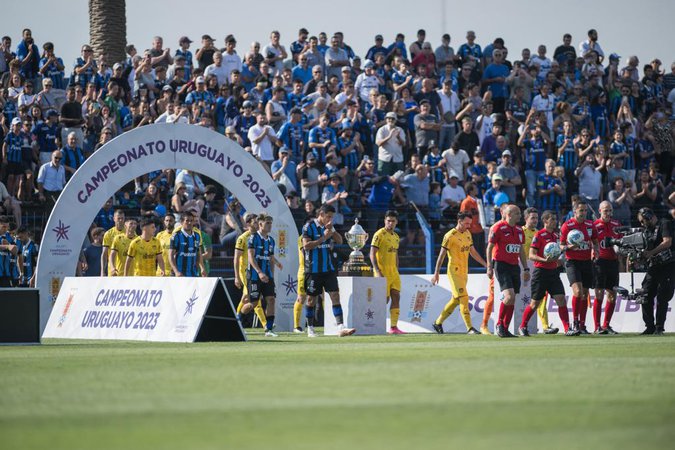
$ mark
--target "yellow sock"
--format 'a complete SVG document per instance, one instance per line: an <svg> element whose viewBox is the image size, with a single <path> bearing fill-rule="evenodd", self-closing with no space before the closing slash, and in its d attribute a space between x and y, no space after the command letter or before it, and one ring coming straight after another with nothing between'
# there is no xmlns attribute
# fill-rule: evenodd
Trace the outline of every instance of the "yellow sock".
<svg viewBox="0 0 675 450"><path fill-rule="evenodd" d="M397 327L400 312L400 308L392 308L390 311L390 317L391 327Z"/></svg>
<svg viewBox="0 0 675 450"><path fill-rule="evenodd" d="M265 313L261 305L262 302L257 302L257 304L255 308L254 307L254 311L258 318L262 326L262 328L265 328L267 322L266 318Z"/></svg>
<svg viewBox="0 0 675 450"><path fill-rule="evenodd" d="M460 312L462 316L464 322L467 329L468 330L473 327L472 326L471 317L470 311L468 305L468 297L462 297L462 301L460 303Z"/></svg>
<svg viewBox="0 0 675 450"><path fill-rule="evenodd" d="M300 322L303 308L303 304L301 302L297 301L294 304L293 312L294 316L294 328L296 328L300 327Z"/></svg>
<svg viewBox="0 0 675 450"><path fill-rule="evenodd" d="M537 312L542 324L542 327L545 329L549 328L550 326L548 319L547 304L547 298L549 297L544 297L543 301L541 301L539 307L537 308Z"/></svg>
<svg viewBox="0 0 675 450"><path fill-rule="evenodd" d="M451 315L454 310L459 304L460 303L458 299L454 298L447 303L441 313L436 320L436 324L442 324L444 320Z"/></svg>
<svg viewBox="0 0 675 450"><path fill-rule="evenodd" d="M241 312L242 307L243 305L243 301L240 300L240 301L237 306L236 311L237 314L240 314Z"/></svg>

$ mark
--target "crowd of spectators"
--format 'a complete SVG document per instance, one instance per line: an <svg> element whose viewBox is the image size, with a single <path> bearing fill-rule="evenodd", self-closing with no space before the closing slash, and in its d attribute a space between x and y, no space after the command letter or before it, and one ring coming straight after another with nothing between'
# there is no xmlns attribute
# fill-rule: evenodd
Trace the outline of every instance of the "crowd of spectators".
<svg viewBox="0 0 675 450"><path fill-rule="evenodd" d="M664 217L675 209L673 158L675 133L675 61L667 72L658 58L641 64L638 56L623 57L604 51L594 29L575 47L568 33L550 56L546 44L511 52L500 37L482 47L471 30L455 50L447 33L434 48L422 29L408 46L402 33L388 46L380 34L363 58L355 54L340 32L312 34L303 27L289 46L282 45L280 33L273 30L267 43L254 42L242 50L234 36L228 34L221 43L205 33L197 44L184 35L173 52L158 35L144 51L127 44L125 61L108 62L88 44L81 46L81 55L73 64L65 64L50 41L37 45L28 28L14 47L9 36L2 37L0 61L0 136L3 142L0 181L0 214L11 215L20 226L23 204L51 206L72 175L92 153L118 134L153 123L183 123L210 128L233 140L257 158L276 181L300 224L323 202L337 207L336 225L347 224L356 216L372 231L385 211L393 206L405 213L413 202L431 223L443 227L462 209L469 209L487 225L499 218L499 207L504 201L567 213L573 200L584 199L596 213L600 200L609 199L621 221L629 225L634 208L648 204ZM201 219L200 227L228 248L242 229L241 205L216 182L186 170L159 170L134 180L101 209L96 226L109 227L115 205L138 209L142 215L159 217L193 210ZM422 239L412 213L400 223L406 243Z"/></svg>

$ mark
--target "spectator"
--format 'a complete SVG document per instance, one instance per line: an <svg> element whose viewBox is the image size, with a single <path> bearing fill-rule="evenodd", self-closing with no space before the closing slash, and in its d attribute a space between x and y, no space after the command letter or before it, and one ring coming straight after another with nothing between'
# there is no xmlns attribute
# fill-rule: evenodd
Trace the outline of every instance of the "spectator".
<svg viewBox="0 0 675 450"><path fill-rule="evenodd" d="M386 124L377 131L375 141L378 148L378 163L377 170L378 174L388 176L392 175L396 172L403 169L403 147L405 144L405 133L401 128L396 126L396 113L390 112L385 115Z"/></svg>
<svg viewBox="0 0 675 450"><path fill-rule="evenodd" d="M0 216L11 214L17 226L20 226L22 222L22 218L21 203L10 195L4 183L0 180Z"/></svg>
<svg viewBox="0 0 675 450"><path fill-rule="evenodd" d="M89 277L100 276L101 270L101 256L103 248L102 243L106 229L99 227L95 227L90 232L90 244L83 249L80 258L80 268L83 276Z"/></svg>
<svg viewBox="0 0 675 450"><path fill-rule="evenodd" d="M76 140L76 145L81 148L84 142L84 134L82 128L85 121L82 115L82 104L76 100L76 96L75 87L69 86L66 90L66 101L61 107L59 120L62 126L61 135L61 142L67 142L67 137L71 132L75 132Z"/></svg>
<svg viewBox="0 0 675 450"><path fill-rule="evenodd" d="M579 167L574 171L574 175L578 180L578 190L580 197L588 203L592 210L598 213L599 207L603 192L602 187L602 175L597 169L594 155L588 154Z"/></svg>
<svg viewBox="0 0 675 450"><path fill-rule="evenodd" d="M458 184L459 180L458 174L453 171L449 175L449 182L443 189L441 195L441 205L443 217L452 222L456 219L457 213L459 212L461 203L467 197L464 188Z"/></svg>
<svg viewBox="0 0 675 450"><path fill-rule="evenodd" d="M344 224L344 217L343 212L346 213L351 212L350 208L347 205L346 199L348 198L349 194L341 183L340 175L336 172L329 174L328 183L323 189L321 199L321 204L328 204L334 207L336 211L333 218L333 224L340 225Z"/></svg>
<svg viewBox="0 0 675 450"><path fill-rule="evenodd" d="M439 163L439 165L445 165L446 171L446 180L449 181L450 174L454 172L461 180L463 182L467 177L467 170L470 160L467 151L459 147L460 143L456 139L452 144L450 148L442 153L442 159Z"/></svg>
<svg viewBox="0 0 675 450"><path fill-rule="evenodd" d="M279 146L283 145L277 137L273 128L267 124L267 116L261 111L256 112L256 124L249 129L247 136L251 143L252 154L261 161L269 168L274 159L273 144Z"/></svg>
<svg viewBox="0 0 675 450"><path fill-rule="evenodd" d="M428 145L430 141L438 142L441 128L442 127L435 115L431 113L431 106L430 102L426 100L422 100L419 104L420 109L420 113L414 117L414 121L416 141L417 153L423 158L428 149Z"/></svg>
<svg viewBox="0 0 675 450"><path fill-rule="evenodd" d="M39 194L39 199L43 202L47 201L53 205L65 186L66 180L65 168L60 164L63 157L61 152L57 150L53 152L51 162L41 165L37 179Z"/></svg>
<svg viewBox="0 0 675 450"><path fill-rule="evenodd" d="M488 176L488 167L483 157L483 153L478 149L474 154L473 159L473 163L467 170L468 180L474 184L476 188L476 198L482 198L483 194L490 186L490 180Z"/></svg>
<svg viewBox="0 0 675 450"><path fill-rule="evenodd" d="M75 132L70 132L67 136L66 145L60 150L63 157L62 163L66 171L66 181L70 180L71 176L83 165L85 158L81 147L77 146L77 138Z"/></svg>
<svg viewBox="0 0 675 450"><path fill-rule="evenodd" d="M510 150L506 149L501 156L501 164L498 166L497 171L502 178L502 190L509 196L509 201L515 203L517 190L522 184L521 178L517 169L512 162L513 159Z"/></svg>
<svg viewBox="0 0 675 450"><path fill-rule="evenodd" d="M322 184L327 181L327 177L321 174L317 166L317 158L315 154L310 152L306 157L306 162L304 166L301 170L300 181L301 179L301 198L305 201L318 202L320 198L320 189Z"/></svg>
<svg viewBox="0 0 675 450"><path fill-rule="evenodd" d="M477 133L473 129L473 121L468 115L461 118L461 131L456 135L455 141L458 142L459 148L464 149L471 159L473 157L473 153L480 147L480 142ZM483 151L484 155L485 151Z"/></svg>
<svg viewBox="0 0 675 450"><path fill-rule="evenodd" d="M471 214L472 220L470 231L472 235L473 245L480 254L484 254L485 240L485 234L481 222L478 202L479 192L475 184L471 182L467 182L464 187L467 196L462 200L459 211Z"/></svg>
<svg viewBox="0 0 675 450"><path fill-rule="evenodd" d="M613 181L614 188L608 192L608 199L612 205L614 211L613 214L613 218L619 221L624 225L629 226L631 223L631 208L634 203L633 195L630 189L626 189L624 179L616 177Z"/></svg>
<svg viewBox="0 0 675 450"><path fill-rule="evenodd" d="M537 180L536 186L537 190L537 206L539 210L550 210L560 212L561 205L565 194L564 188L559 178L555 177L554 172L556 167L555 162L551 159L547 159L545 163L545 173L540 175Z"/></svg>

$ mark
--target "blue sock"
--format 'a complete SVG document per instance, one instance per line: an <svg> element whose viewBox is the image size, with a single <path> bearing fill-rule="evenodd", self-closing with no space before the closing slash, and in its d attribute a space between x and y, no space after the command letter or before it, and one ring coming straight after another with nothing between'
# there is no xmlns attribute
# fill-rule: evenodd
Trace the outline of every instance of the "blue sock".
<svg viewBox="0 0 675 450"><path fill-rule="evenodd" d="M315 322L314 313L314 307L308 307L308 305L305 309L305 315L307 322L307 326L314 326L314 320Z"/></svg>
<svg viewBox="0 0 675 450"><path fill-rule="evenodd" d="M269 315L271 316L267 316L266 330L268 331L272 331L274 323L275 316L273 315Z"/></svg>
<svg viewBox="0 0 675 450"><path fill-rule="evenodd" d="M337 324L342 324L343 322L343 312L342 308L340 304L336 305L333 305L332 308L333 315L335 316Z"/></svg>

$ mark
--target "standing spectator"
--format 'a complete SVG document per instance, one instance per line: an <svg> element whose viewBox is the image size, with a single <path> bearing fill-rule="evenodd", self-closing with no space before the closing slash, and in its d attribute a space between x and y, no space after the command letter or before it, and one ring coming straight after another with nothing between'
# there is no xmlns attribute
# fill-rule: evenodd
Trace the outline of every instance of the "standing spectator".
<svg viewBox="0 0 675 450"><path fill-rule="evenodd" d="M315 154L311 152L309 152L306 157L306 162L302 168L300 173L301 193L301 197L303 201L318 202L320 198L320 187L327 179L326 175L322 175L317 167L317 158Z"/></svg>
<svg viewBox="0 0 675 450"><path fill-rule="evenodd" d="M490 185L490 180L488 176L488 169L483 154L479 149L473 154L473 163L467 170L468 180L473 183L476 189L476 198L482 198L484 191L488 189Z"/></svg>
<svg viewBox="0 0 675 450"><path fill-rule="evenodd" d="M357 77L354 86L360 100L363 105L370 104L371 108L373 106L370 101L370 92L374 89L379 92L380 87L384 85L384 80L375 73L375 64L369 60L364 63L364 72Z"/></svg>
<svg viewBox="0 0 675 450"><path fill-rule="evenodd" d="M80 266L82 271L82 275L87 277L100 276L101 270L101 257L103 249L102 244L104 234L106 230L100 227L95 227L90 232L90 244L83 249L80 258Z"/></svg>
<svg viewBox="0 0 675 450"><path fill-rule="evenodd" d="M447 219L451 222L455 220L461 204L467 196L463 187L458 184L459 180L458 174L453 171L449 176L449 182L443 189L441 195L441 205L443 217Z"/></svg>
<svg viewBox="0 0 675 450"><path fill-rule="evenodd" d="M427 100L422 100L420 103L420 113L415 116L414 119L416 142L417 152L419 156L423 158L427 151L429 142L432 141L438 142L441 125L435 115L431 114L431 103Z"/></svg>
<svg viewBox="0 0 675 450"><path fill-rule="evenodd" d="M524 149L522 154L527 184L526 203L528 207L535 206L536 183L539 177L544 174L546 158L547 157L546 146L548 142L548 137L542 131L541 125L537 124L530 131L530 133L523 133L519 139L518 146ZM528 122L532 115L528 116Z"/></svg>
<svg viewBox="0 0 675 450"><path fill-rule="evenodd" d="M468 116L464 116L461 120L461 131L457 135L455 139L461 149L464 149L471 158L475 151L480 148L480 141L477 133L473 129L473 120Z"/></svg>
<svg viewBox="0 0 675 450"><path fill-rule="evenodd" d="M403 148L405 144L405 133L400 127L396 126L396 113L392 112L388 112L385 116L386 124L377 131L375 140L378 147L378 161L377 170L379 175L384 175L388 176L392 175L396 172L403 169Z"/></svg>
<svg viewBox="0 0 675 450"><path fill-rule="evenodd" d="M230 70L223 65L223 56L220 51L216 51L213 55L214 63L206 67L204 71L204 77L206 78L212 75L215 76L218 82L218 85L227 85L229 78Z"/></svg>
<svg viewBox="0 0 675 450"><path fill-rule="evenodd" d="M536 189L537 187L537 206L539 210L550 210L560 212L561 204L565 194L564 188L561 182L554 174L556 166L554 161L551 159L547 159L545 163L545 173L541 175L537 178Z"/></svg>
<svg viewBox="0 0 675 450"><path fill-rule="evenodd" d="M598 55L600 63L604 58L604 53L600 45L597 41L598 37L597 31L594 29L590 29L587 34L589 38L579 44L579 53L581 57L585 57L589 52L594 52Z"/></svg>
<svg viewBox="0 0 675 450"><path fill-rule="evenodd" d="M600 202L602 199L603 188L602 181L602 174L597 170L594 155L588 154L580 166L574 171L574 175L578 180L578 191L581 198L587 202L592 209L591 211L598 214ZM568 177L568 184L570 179Z"/></svg>
<svg viewBox="0 0 675 450"><path fill-rule="evenodd" d="M291 156L291 151L287 146L282 146L279 150L279 159L278 159L272 163L271 168L272 177L276 182L276 183L285 187L285 194L294 193L298 191L298 183L297 176L298 168Z"/></svg>
<svg viewBox="0 0 675 450"><path fill-rule="evenodd" d="M39 70L39 61L40 59L39 50L33 39L31 30L27 28L23 30L22 35L23 39L19 43L16 50L16 58L20 65L19 71L22 77L29 80L33 80L34 83L39 82L38 78Z"/></svg>
<svg viewBox="0 0 675 450"><path fill-rule="evenodd" d="M66 171L66 180L68 181L84 162L85 158L82 148L77 145L76 133L72 132L67 135L66 144L62 147L61 152L63 159L62 163Z"/></svg>
<svg viewBox="0 0 675 450"><path fill-rule="evenodd" d="M54 54L54 45L50 42L46 42L43 46L44 52L39 64L39 71L43 78L51 80L55 89L59 89L60 90L65 89L66 85L64 78L64 67L63 60Z"/></svg>
<svg viewBox="0 0 675 450"><path fill-rule="evenodd" d="M159 36L155 36L152 43L152 47L149 51L151 58L151 64L153 69L160 66L166 68L173 63L173 59L169 48L163 48L163 38Z"/></svg>
<svg viewBox="0 0 675 450"><path fill-rule="evenodd" d="M446 166L446 179L449 183L449 178L452 173L454 173L459 177L462 182L467 179L467 169L470 162L471 161L466 150L459 147L459 143L456 139L452 144L450 148L442 153L442 159L438 164Z"/></svg>
<svg viewBox="0 0 675 450"><path fill-rule="evenodd" d="M630 189L626 189L624 179L616 177L613 181L613 189L609 191L607 199L608 198L614 210L613 215L614 219L618 220L623 226L631 226L631 208L634 203L633 195Z"/></svg>
<svg viewBox="0 0 675 450"><path fill-rule="evenodd" d="M213 64L213 55L217 50L214 45L214 42L210 35L206 34L202 36L201 41L202 47L198 49L195 55L198 65L199 69L203 70L210 65ZM188 72L186 69L186 73Z"/></svg>
<svg viewBox="0 0 675 450"><path fill-rule="evenodd" d="M43 202L48 201L53 205L65 186L66 180L65 168L61 165L62 155L60 151L56 150L52 154L51 162L42 165L39 170L37 179L39 194L39 199Z"/></svg>
<svg viewBox="0 0 675 450"><path fill-rule="evenodd" d="M502 182L503 190L508 196L510 202L515 203L516 199L517 189L523 184L518 170L513 164L513 158L510 150L507 149L503 151L501 158L501 163L497 169L497 173L501 176L503 180Z"/></svg>
<svg viewBox="0 0 675 450"><path fill-rule="evenodd" d="M69 86L66 90L66 101L61 107L59 120L62 126L61 133L61 142L67 142L67 137L71 132L75 133L77 145L82 148L84 141L84 134L81 126L85 123L82 113L82 104L76 100L75 86Z"/></svg>
<svg viewBox="0 0 675 450"><path fill-rule="evenodd" d="M270 33L270 43L262 49L262 54L273 73L270 75L281 75L283 68L283 62L288 56L284 46L280 44L280 32L275 30Z"/></svg>
<svg viewBox="0 0 675 450"><path fill-rule="evenodd" d="M252 154L267 165L268 169L274 160L274 153L272 144L276 144L278 147L282 145L281 141L277 138L273 128L267 124L267 119L265 114L259 111L256 114L257 123L248 130L248 138L251 142Z"/></svg>
<svg viewBox="0 0 675 450"><path fill-rule="evenodd" d="M510 72L509 68L504 63L504 51L495 49L492 56L492 63L485 68L482 79L483 86L492 93L493 110L496 113L504 114L506 101L508 97L508 88L506 82L506 78Z"/></svg>
<svg viewBox="0 0 675 450"><path fill-rule="evenodd" d="M460 106L460 101L458 96L452 89L452 80L446 79L443 83L442 88L436 91L440 99L441 124L442 124L439 143L440 148L446 149L449 148L455 137L456 125L456 115Z"/></svg>
<svg viewBox="0 0 675 450"><path fill-rule="evenodd" d="M442 42L440 46L436 48L435 53L436 60L437 70L440 73L443 68L445 68L448 62L454 62L455 56L454 48L450 46L451 39L450 35L446 33L442 36L441 40Z"/></svg>
<svg viewBox="0 0 675 450"><path fill-rule="evenodd" d="M560 66L563 71L567 72L573 69L576 58L576 52L575 48L571 45L572 37L570 34L566 33L563 37L563 43L555 49L553 59L558 62Z"/></svg>

